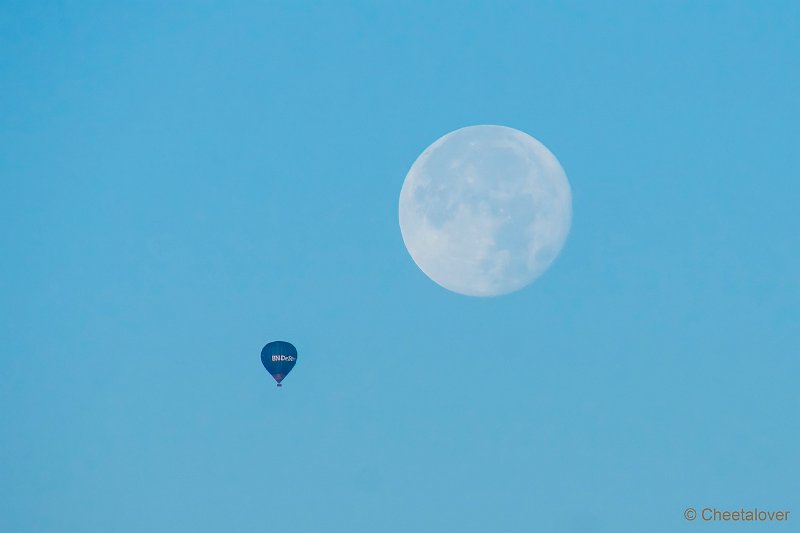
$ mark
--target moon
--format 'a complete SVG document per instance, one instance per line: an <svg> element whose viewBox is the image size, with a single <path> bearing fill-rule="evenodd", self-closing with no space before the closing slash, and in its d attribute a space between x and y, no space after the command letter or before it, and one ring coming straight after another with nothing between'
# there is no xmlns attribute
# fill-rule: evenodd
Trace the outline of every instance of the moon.
<svg viewBox="0 0 800 533"><path fill-rule="evenodd" d="M458 129L436 140L416 159L405 178L399 199L399 222L404 244L416 264L430 279L450 291L471 296L495 296L514 292L526 286L546 271L561 251L571 226L572 212L571 188L565 173L555 156L540 142L522 131L500 125L479 125Z"/></svg>

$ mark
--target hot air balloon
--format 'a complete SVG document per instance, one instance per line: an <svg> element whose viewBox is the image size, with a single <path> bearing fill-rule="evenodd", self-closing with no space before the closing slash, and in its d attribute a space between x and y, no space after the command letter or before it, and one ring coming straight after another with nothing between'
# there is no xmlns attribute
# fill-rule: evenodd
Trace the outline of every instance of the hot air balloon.
<svg viewBox="0 0 800 533"><path fill-rule="evenodd" d="M291 343L283 341L274 341L265 345L261 352L261 360L263 365L276 381L278 388L282 386L281 382L292 369L295 365L297 358L297 350Z"/></svg>

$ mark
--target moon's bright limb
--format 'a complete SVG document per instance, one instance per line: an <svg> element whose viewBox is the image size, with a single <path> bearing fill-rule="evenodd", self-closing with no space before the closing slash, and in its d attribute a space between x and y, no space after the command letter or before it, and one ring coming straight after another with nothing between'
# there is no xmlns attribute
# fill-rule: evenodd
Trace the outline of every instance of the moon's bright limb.
<svg viewBox="0 0 800 533"><path fill-rule="evenodd" d="M523 132L503 126L481 125L458 129L438 139L420 155L409 170L402 187L399 204L399 221L404 242L412 258L423 272L434 281L449 290L470 296L492 296L512 292L526 286L545 271L560 252L570 228L572 211L570 186L564 171L555 157L543 144Z"/></svg>

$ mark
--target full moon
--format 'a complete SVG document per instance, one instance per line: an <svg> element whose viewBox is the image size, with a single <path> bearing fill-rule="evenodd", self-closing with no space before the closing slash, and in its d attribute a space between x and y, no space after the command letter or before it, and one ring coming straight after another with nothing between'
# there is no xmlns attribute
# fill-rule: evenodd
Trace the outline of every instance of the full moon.
<svg viewBox="0 0 800 533"><path fill-rule="evenodd" d="M558 160L543 144L527 134L512 128L494 125L480 125L459 129L445 135L429 146L414 162L403 183L399 204L399 223L405 246L418 267L431 279L446 289L469 296L493 296L510 293L525 287L547 270L562 248L570 229L572 213L570 184Z"/></svg>

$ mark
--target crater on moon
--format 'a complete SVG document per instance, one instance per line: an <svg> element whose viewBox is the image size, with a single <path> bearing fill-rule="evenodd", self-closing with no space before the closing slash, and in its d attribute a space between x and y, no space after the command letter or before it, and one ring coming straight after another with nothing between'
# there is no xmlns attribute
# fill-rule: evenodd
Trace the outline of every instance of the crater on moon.
<svg viewBox="0 0 800 533"><path fill-rule="evenodd" d="M458 129L438 139L419 156L407 174L400 194L399 211L400 228L406 248L419 268L436 283L454 292L472 296L493 296L515 291L529 284L547 269L559 253L570 229L572 208L569 182L557 159L542 143L521 131L504 126L482 125Z"/></svg>

